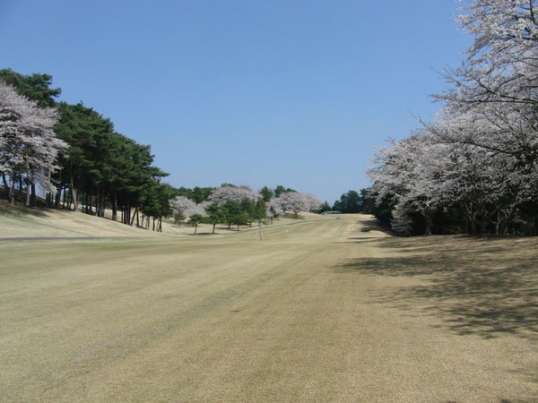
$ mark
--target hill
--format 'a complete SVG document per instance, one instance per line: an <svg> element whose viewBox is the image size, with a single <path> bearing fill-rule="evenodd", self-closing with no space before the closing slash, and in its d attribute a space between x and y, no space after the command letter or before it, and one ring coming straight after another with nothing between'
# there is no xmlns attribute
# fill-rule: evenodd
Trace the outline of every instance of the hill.
<svg viewBox="0 0 538 403"><path fill-rule="evenodd" d="M0 204L0 239L13 238L74 238L97 237L161 237L165 238L181 236L188 236L193 234L193 228L184 224L179 226L170 221L163 222L163 233L130 226L105 218L96 217L78 212L41 208L28 208L21 205L10 205L2 200ZM301 219L319 219L334 220L334 217L323 217L316 214L306 213L301 213ZM201 235L212 233L212 225L200 224L197 232ZM284 217L276 221L274 225L284 225L297 222L297 219ZM217 234L223 234L236 233L235 229L230 231L224 226L217 226ZM242 227L242 230L251 230L247 227Z"/></svg>

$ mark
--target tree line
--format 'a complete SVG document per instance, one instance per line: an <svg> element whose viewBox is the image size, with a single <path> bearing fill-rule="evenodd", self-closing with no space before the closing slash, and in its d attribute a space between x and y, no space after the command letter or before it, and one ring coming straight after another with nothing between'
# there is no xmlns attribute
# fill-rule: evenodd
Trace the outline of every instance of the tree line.
<svg viewBox="0 0 538 403"><path fill-rule="evenodd" d="M332 206L325 202L320 206L319 213L329 212L347 214L355 214L359 213L366 214L372 214L373 212L375 200L371 196L369 189L360 189L359 191L351 190L341 195L340 199L335 201Z"/></svg>
<svg viewBox="0 0 538 403"><path fill-rule="evenodd" d="M236 186L232 184L222 184L219 188L189 189L181 188L178 193L170 202L175 222L179 225L186 220L195 227L195 235L199 223L211 224L214 232L217 224L226 224L229 230L233 226L250 225L256 221L259 225L275 220L288 212L297 218L300 211L318 212L322 204L320 199L313 195L300 193L290 188L286 188L280 185L273 190L266 186L259 191L255 191L246 186ZM207 195L202 199L196 197L202 194Z"/></svg>
<svg viewBox="0 0 538 403"><path fill-rule="evenodd" d="M45 74L23 75L4 68L0 73L0 166L5 193L11 204L24 193L27 205L37 205L36 186L40 186L46 193L45 204L50 207L78 210L81 201L86 213L104 217L107 207L111 210L112 218L132 225L134 220L140 220L140 214L159 220L167 213L167 201L171 194L171 186L160 182L167 174L153 165L154 158L149 145L141 145L115 130L112 121L82 103L70 104L55 100L61 93L61 89L52 87L52 76Z"/></svg>
<svg viewBox="0 0 538 403"><path fill-rule="evenodd" d="M442 93L434 96L434 100L442 103L442 109L432 122L424 122L406 138L400 141L391 140L389 144L376 152L373 165L368 173L373 182L370 192L376 203L375 210L377 218L401 235L456 233L481 234L537 234L538 226L538 36L538 1L476 0L468 3L457 20L465 31L474 36L474 41L460 67L447 71L445 77L450 86Z"/></svg>
<svg viewBox="0 0 538 403"><path fill-rule="evenodd" d="M149 145L142 145L115 130L112 121L82 103L72 104L57 101L62 89L52 87L52 76L45 74L23 75L4 68L0 73L0 169L4 193L9 202L22 201L28 206L43 204L48 207L73 210L104 217L107 210L112 219L127 224L161 231L163 218L173 215L177 224L188 219L193 224L208 222L212 224L243 225L251 224L255 221L271 220L288 211L297 216L299 211L316 211L322 203L314 195L305 195L279 184L274 190L266 186L257 192L247 187L224 184L219 187L175 188L161 180L169 175L153 165L154 159ZM37 186L45 192L45 200L38 201Z"/></svg>

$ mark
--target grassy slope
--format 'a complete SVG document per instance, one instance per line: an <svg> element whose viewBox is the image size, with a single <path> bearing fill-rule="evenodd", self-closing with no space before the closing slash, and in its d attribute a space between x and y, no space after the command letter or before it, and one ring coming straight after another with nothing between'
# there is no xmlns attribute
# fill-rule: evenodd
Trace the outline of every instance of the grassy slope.
<svg viewBox="0 0 538 403"><path fill-rule="evenodd" d="M177 226L168 220L163 223L163 232L159 233L122 224L114 221L85 214L51 209L29 208L19 205L12 206L0 200L0 238L38 238L57 237L61 238L102 237L145 237L161 238L192 235L194 231L192 227L185 225ZM201 235L212 234L212 225L200 224L197 233ZM274 226L292 224L298 221L292 218L282 218L274 222ZM237 232L235 225L231 230L219 225L216 229L216 234L229 234ZM315 214L303 213L301 219L317 220L330 219ZM241 227L241 231L251 231L249 227Z"/></svg>

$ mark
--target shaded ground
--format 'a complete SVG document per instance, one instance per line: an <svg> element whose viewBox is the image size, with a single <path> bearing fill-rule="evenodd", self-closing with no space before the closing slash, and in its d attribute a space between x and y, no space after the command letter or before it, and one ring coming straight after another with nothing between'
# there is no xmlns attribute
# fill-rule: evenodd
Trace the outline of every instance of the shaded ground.
<svg viewBox="0 0 538 403"><path fill-rule="evenodd" d="M375 242L377 246L384 248L388 256L374 259L366 258L346 260L337 267L336 271L343 272L347 271L393 277L416 277L425 281L425 285L396 289L389 295L380 295L379 300L402 309L414 310L417 303L432 305L420 313L442 317L447 328L460 335L476 334L486 338L498 337L505 333L528 337L537 342L538 328L538 254L536 250L536 240L532 238L476 239L465 237L432 237L430 238L394 239Z"/></svg>
<svg viewBox="0 0 538 403"><path fill-rule="evenodd" d="M537 240L521 239L487 241L449 237L395 239L380 231L368 216L341 216L319 220L313 216L293 225L265 227L266 241L259 241L254 231L211 237L174 236L149 238L39 241L0 243L0 402L417 402L462 403L469 402L524 403L538 402L537 279L533 265L537 260Z"/></svg>

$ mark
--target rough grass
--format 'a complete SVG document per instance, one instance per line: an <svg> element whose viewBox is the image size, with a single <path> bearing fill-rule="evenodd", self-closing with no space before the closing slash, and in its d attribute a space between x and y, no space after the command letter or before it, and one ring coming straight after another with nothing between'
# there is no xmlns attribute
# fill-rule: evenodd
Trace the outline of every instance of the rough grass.
<svg viewBox="0 0 538 403"><path fill-rule="evenodd" d="M236 232L220 228L217 236L194 236L170 226L162 235L79 214L41 211L37 213L0 211L0 225L5 239L25 235L29 240L0 240L0 402L414 402L464 402L529 403L538 401L538 276L536 268L538 242L534 237L486 240L461 237L393 238L380 231L370 217L362 216L321 217L304 215L302 221L285 219L264 228L264 241L260 241L256 230Z"/></svg>

